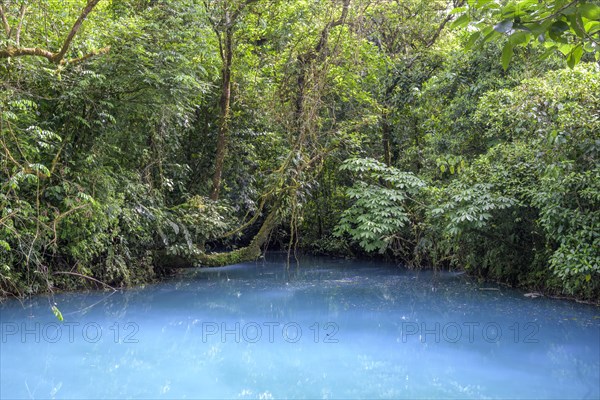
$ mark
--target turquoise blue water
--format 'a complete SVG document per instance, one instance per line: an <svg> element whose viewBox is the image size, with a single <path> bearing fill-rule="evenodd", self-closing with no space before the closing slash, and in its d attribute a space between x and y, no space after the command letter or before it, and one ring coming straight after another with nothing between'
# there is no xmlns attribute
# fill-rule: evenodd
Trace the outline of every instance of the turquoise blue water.
<svg viewBox="0 0 600 400"><path fill-rule="evenodd" d="M0 399L13 398L483 398L600 398L600 308L567 301L525 297L523 292L508 289L480 290L481 285L457 274L408 271L385 263L308 258L289 266L276 255L267 261L207 270L189 270L165 282L127 291L59 294L51 300L41 296L22 302L11 300L0 305ZM49 309L54 301L65 317L60 324Z"/></svg>

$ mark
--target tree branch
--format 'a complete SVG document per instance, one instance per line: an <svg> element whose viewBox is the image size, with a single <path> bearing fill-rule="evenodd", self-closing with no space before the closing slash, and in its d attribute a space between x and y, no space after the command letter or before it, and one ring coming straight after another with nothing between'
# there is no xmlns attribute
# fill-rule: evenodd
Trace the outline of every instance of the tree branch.
<svg viewBox="0 0 600 400"><path fill-rule="evenodd" d="M11 29L4 11L4 9L2 5L0 5L0 17L1 17L4 28L7 38L9 38Z"/></svg>
<svg viewBox="0 0 600 400"><path fill-rule="evenodd" d="M69 47L74 38L81 26L83 22L96 5L101 1L99 0L88 0L88 3L71 29L67 37L64 42L62 47L60 51L54 55L51 61L57 63L61 61L68 50Z"/></svg>
<svg viewBox="0 0 600 400"><path fill-rule="evenodd" d="M94 8L101 0L88 0L87 4L74 24L58 52L53 52L46 49L35 47L19 47L20 35L24 18L26 11L26 6L24 2L20 9L19 21L15 31L17 47L8 45L5 49L0 50L0 58L18 57L27 56L35 56L42 57L53 63L61 65L68 63L77 63L82 62L96 55L109 53L110 47L107 47L92 51L84 56L65 61L64 57L83 22ZM7 33L7 37L10 38L12 31L5 16L4 9L0 5L0 13Z"/></svg>
<svg viewBox="0 0 600 400"><path fill-rule="evenodd" d="M342 13L339 19L334 21L329 22L322 31L320 40L315 49L315 53L318 54L327 44L329 37L329 33L332 28L342 25L345 23L349 10L350 0L344 0L343 4Z"/></svg>
<svg viewBox="0 0 600 400"><path fill-rule="evenodd" d="M55 275L59 274L76 276L79 277L93 281L100 284L113 290L113 292L117 292L117 289L99 280L89 276L82 274L73 272L65 271L56 271L52 273Z"/></svg>
<svg viewBox="0 0 600 400"><path fill-rule="evenodd" d="M105 47L100 49L94 50L81 57L70 59L61 59L60 61L56 61L57 53L53 53L45 49L39 48L25 48L9 46L6 49L0 50L0 58L20 57L27 56L36 56L45 58L49 61L60 65L80 63L98 55L107 54L110 50L110 46Z"/></svg>
<svg viewBox="0 0 600 400"><path fill-rule="evenodd" d="M241 13L245 8L247 6L253 3L255 3L259 0L245 0L234 12L231 17L231 22L233 25Z"/></svg>
<svg viewBox="0 0 600 400"><path fill-rule="evenodd" d="M60 64L75 64L83 62L89 59L98 55L110 53L109 52L111 48L112 47L109 46L95 50L92 51L85 55L81 57L70 59L64 59L60 61Z"/></svg>
<svg viewBox="0 0 600 400"><path fill-rule="evenodd" d="M52 62L54 61L55 54L47 50L39 48L20 48L9 46L8 47L0 51L0 58L16 57L27 56L36 56L43 57L47 59Z"/></svg>
<svg viewBox="0 0 600 400"><path fill-rule="evenodd" d="M17 48L20 44L20 38L22 27L23 22L27 7L25 3L23 3L20 8L18 25L17 25L16 29L15 38L15 42L17 46ZM11 29L11 33L12 35L12 31Z"/></svg>
<svg viewBox="0 0 600 400"><path fill-rule="evenodd" d="M448 14L441 23L436 30L434 34L431 38L426 44L425 46L428 48L435 44L441 33L447 24L449 22L454 18L454 14ZM463 6L465 2L464 0L459 0L461 1L455 2L455 8Z"/></svg>

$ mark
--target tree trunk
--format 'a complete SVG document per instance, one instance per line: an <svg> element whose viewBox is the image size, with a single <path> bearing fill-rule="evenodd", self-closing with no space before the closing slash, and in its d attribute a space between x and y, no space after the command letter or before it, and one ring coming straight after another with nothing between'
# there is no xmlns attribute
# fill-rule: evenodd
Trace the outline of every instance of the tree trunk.
<svg viewBox="0 0 600 400"><path fill-rule="evenodd" d="M388 113L387 111L382 114L382 135L383 153L384 163L388 166L392 166L392 131L393 129L390 123Z"/></svg>
<svg viewBox="0 0 600 400"><path fill-rule="evenodd" d="M222 75L220 105L220 113L219 128L216 151L214 172L212 180L212 187L210 199L214 201L218 200L220 192L223 168L227 150L227 143L229 135L230 125L231 80L231 76L233 43L233 28L228 26L225 32L225 41L222 51Z"/></svg>

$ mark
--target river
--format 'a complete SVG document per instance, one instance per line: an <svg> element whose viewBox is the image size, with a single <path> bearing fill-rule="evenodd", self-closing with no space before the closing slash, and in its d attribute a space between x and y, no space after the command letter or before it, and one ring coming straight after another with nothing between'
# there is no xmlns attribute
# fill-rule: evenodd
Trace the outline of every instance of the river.
<svg viewBox="0 0 600 400"><path fill-rule="evenodd" d="M159 284L115 292L66 293L23 300L8 300L0 305L0 398L373 398L428 398L575 399L600 397L600 308L568 301L527 297L520 291L476 282L463 275L407 270L388 263L307 257L289 265L277 253L262 261L215 269L188 270ZM59 322L49 308L55 302L65 320Z"/></svg>

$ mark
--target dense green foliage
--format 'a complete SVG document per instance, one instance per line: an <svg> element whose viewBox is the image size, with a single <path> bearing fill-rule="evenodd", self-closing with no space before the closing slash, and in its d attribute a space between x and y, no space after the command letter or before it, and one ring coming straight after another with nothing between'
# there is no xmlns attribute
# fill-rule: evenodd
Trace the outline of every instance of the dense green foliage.
<svg viewBox="0 0 600 400"><path fill-rule="evenodd" d="M60 2L1 1L0 66L0 295L33 293L63 288L130 285L147 281L173 266L217 265L256 257L265 246L342 255L382 254L414 267L461 268L476 276L550 292L597 300L600 294L600 68L597 61L600 36L598 5L588 2L393 1L164 0L99 0ZM210 256L215 249L229 253Z"/></svg>
<svg viewBox="0 0 600 400"><path fill-rule="evenodd" d="M600 60L598 37L600 30L600 6L594 1L576 0L560 0L548 1L526 0L499 2L488 0L469 1L464 7L455 8L454 12L461 14L452 25L460 27L468 26L474 30L468 40L467 47L499 38L505 34L508 38L502 50L502 64L506 70L517 46L537 45L545 49L542 58L558 50L564 54L570 67L577 65L585 54L593 55L596 61Z"/></svg>

